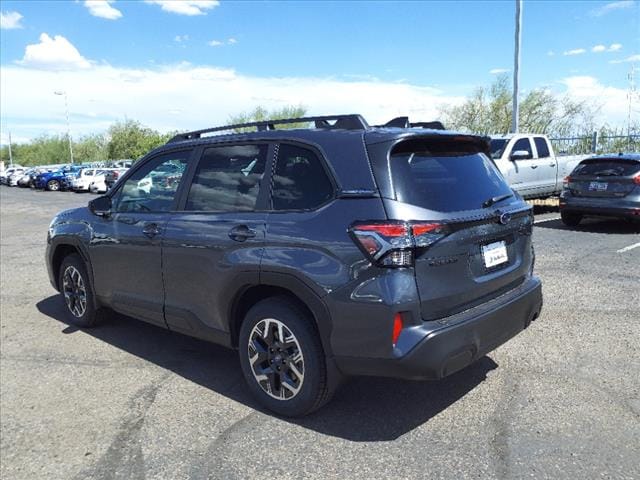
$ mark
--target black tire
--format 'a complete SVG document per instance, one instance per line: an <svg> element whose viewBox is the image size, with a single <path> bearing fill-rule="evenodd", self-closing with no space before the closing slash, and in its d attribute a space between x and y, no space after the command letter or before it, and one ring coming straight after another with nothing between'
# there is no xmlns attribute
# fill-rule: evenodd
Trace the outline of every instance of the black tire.
<svg viewBox="0 0 640 480"><path fill-rule="evenodd" d="M567 226L574 227L578 226L581 221L584 215L575 213L561 212L561 219L563 223Z"/></svg>
<svg viewBox="0 0 640 480"><path fill-rule="evenodd" d="M239 351L241 367L246 381L252 393L263 406L280 415L290 417L304 416L316 410L329 401L335 389L334 382L329 381L326 359L313 318L296 304L285 297L273 297L261 301L252 307L246 315L239 333ZM302 359L302 378L298 391L290 398L281 398L281 392L292 394L290 390L283 388L280 381L280 390L273 389L274 396L270 395L257 380L250 359L249 342L256 326L261 323L259 329L266 324L260 322L274 320L281 322L293 336L293 340L300 348ZM283 353L285 357L281 364L283 370L287 368L291 369L291 360L297 351L296 346L287 350L283 347L282 351L293 350L293 352ZM278 373L274 374L296 378L295 373ZM268 367L274 357L261 363L270 369L276 367ZM254 337L252 345L257 345ZM272 355L265 350L264 355ZM265 384L271 382L264 380Z"/></svg>
<svg viewBox="0 0 640 480"><path fill-rule="evenodd" d="M55 180L51 179L53 180L49 180L46 185L46 189L49 191L59 191L60 189L60 182L57 180Z"/></svg>
<svg viewBox="0 0 640 480"><path fill-rule="evenodd" d="M104 312L102 309L96 309L93 287L84 262L80 256L74 253L66 256L62 262L59 272L58 283L67 314L67 316L74 325L85 328L89 328L95 326L102 320ZM82 281L82 286L84 290L84 308L82 308L82 302L77 299L82 296L80 289L73 285L75 278L75 271L79 275ZM72 297L76 296L76 302L67 299L67 295ZM72 278L64 278L67 274Z"/></svg>

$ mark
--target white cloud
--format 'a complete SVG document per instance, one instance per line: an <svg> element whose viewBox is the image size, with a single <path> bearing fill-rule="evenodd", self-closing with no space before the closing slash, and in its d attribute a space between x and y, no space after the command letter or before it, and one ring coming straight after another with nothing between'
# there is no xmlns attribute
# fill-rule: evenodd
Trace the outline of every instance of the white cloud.
<svg viewBox="0 0 640 480"><path fill-rule="evenodd" d="M209 44L207 45L214 47L220 46L224 45L224 42L216 40L212 40L206 43Z"/></svg>
<svg viewBox="0 0 640 480"><path fill-rule="evenodd" d="M551 50L547 52L547 55L550 56L554 56L555 54L555 52Z"/></svg>
<svg viewBox="0 0 640 480"><path fill-rule="evenodd" d="M610 45L607 51L610 52L615 52L621 50L622 46L622 44L616 43Z"/></svg>
<svg viewBox="0 0 640 480"><path fill-rule="evenodd" d="M132 118L160 131L195 129L224 124L230 115L249 110L259 105L272 109L301 104L307 106L311 115L357 112L363 114L371 124L382 123L396 116L409 115L416 121L438 120L438 109L444 104L456 104L462 101L462 97L450 95L432 87L374 80L348 80L329 77L260 77L243 75L231 70L207 66L181 64L150 69L118 68L106 65L97 65L90 69L58 72L32 70L18 65L0 66L3 81L0 86L3 125L12 125L11 129L16 135L33 138L43 133L60 133L60 125L64 124L63 111L52 97L52 90L63 89L69 93L71 128L75 135L104 131L112 121L126 117Z"/></svg>
<svg viewBox="0 0 640 480"><path fill-rule="evenodd" d="M605 52L607 49L607 47L603 45L600 44L593 47L591 51L595 53Z"/></svg>
<svg viewBox="0 0 640 480"><path fill-rule="evenodd" d="M563 52L564 57L565 56L569 56L578 55L586 53L586 50L583 48L577 48L579 49L574 49Z"/></svg>
<svg viewBox="0 0 640 480"><path fill-rule="evenodd" d="M177 35L174 37L174 41L180 43L185 42L189 40L189 35L187 34L183 35Z"/></svg>
<svg viewBox="0 0 640 480"><path fill-rule="evenodd" d="M115 2L113 0L85 0L84 5L89 11L90 14L96 17L102 18L110 20L114 20L118 19L122 17L121 11L110 5Z"/></svg>
<svg viewBox="0 0 640 480"><path fill-rule="evenodd" d="M21 21L23 17L21 14L15 11L9 11L5 12L0 12L0 29L18 29L23 28Z"/></svg>
<svg viewBox="0 0 640 480"><path fill-rule="evenodd" d="M75 46L70 43L64 36L57 35L52 38L47 33L42 33L39 38L41 43L27 45L23 59L18 63L25 66L45 70L66 70L85 69L91 66L90 62L81 55Z"/></svg>
<svg viewBox="0 0 640 480"><path fill-rule="evenodd" d="M232 45L237 43L237 40L234 38L229 38L228 40L228 44L232 44Z"/></svg>
<svg viewBox="0 0 640 480"><path fill-rule="evenodd" d="M601 107L598 120L613 125L623 125L626 121L628 106L628 98L626 89L607 86L600 83L596 78L589 76L573 76L562 79L561 83L566 87L566 93L572 98L579 101L585 100L593 104Z"/></svg>
<svg viewBox="0 0 640 480"><path fill-rule="evenodd" d="M616 43L614 43L607 47L605 45L599 44L594 46L591 50L591 51L595 53L610 52L614 52L618 51L622 49L622 44Z"/></svg>
<svg viewBox="0 0 640 480"><path fill-rule="evenodd" d="M590 11L590 15L595 17L599 17L614 11L633 7L635 2L632 0L624 0L620 1L611 2L601 7L594 9Z"/></svg>
<svg viewBox="0 0 640 480"><path fill-rule="evenodd" d="M611 60L609 63L614 64L629 63L636 62L640 62L640 54L636 54L628 57L624 59Z"/></svg>
<svg viewBox="0 0 640 480"><path fill-rule="evenodd" d="M145 0L145 3L158 5L166 12L189 16L206 15L206 11L216 7L220 4L218 0Z"/></svg>
<svg viewBox="0 0 640 480"><path fill-rule="evenodd" d="M501 68L494 68L489 71L490 74L499 74L506 73L510 71L509 69Z"/></svg>

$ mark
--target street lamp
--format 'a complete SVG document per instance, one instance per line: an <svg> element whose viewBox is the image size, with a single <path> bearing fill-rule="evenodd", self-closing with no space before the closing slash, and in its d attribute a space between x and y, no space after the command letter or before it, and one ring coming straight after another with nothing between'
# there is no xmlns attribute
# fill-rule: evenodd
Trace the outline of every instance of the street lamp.
<svg viewBox="0 0 640 480"><path fill-rule="evenodd" d="M66 91L54 91L54 94L64 96L65 106L65 110L67 126L67 133L69 145L70 156L70 160L72 164L74 163L72 146L72 142L70 130L69 115L67 95Z"/></svg>

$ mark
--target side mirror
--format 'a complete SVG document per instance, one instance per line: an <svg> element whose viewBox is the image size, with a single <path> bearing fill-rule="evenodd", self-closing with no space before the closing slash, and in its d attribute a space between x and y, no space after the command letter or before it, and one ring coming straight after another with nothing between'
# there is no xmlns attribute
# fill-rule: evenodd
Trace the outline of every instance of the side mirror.
<svg viewBox="0 0 640 480"><path fill-rule="evenodd" d="M516 150L518 151L513 151L510 156L510 160L512 161L516 160L531 159L533 155L529 152L525 150Z"/></svg>
<svg viewBox="0 0 640 480"><path fill-rule="evenodd" d="M112 204L110 196L104 195L106 196L101 196L95 199L90 201L88 205L89 210L96 216L106 217L110 215L111 213Z"/></svg>

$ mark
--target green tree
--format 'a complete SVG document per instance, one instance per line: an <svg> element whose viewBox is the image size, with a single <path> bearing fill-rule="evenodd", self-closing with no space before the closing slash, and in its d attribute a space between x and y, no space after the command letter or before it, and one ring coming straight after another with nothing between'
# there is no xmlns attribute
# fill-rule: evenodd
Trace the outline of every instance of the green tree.
<svg viewBox="0 0 640 480"><path fill-rule="evenodd" d="M508 76L502 75L497 78L491 86L477 88L465 102L457 106L448 106L442 109L443 119L447 127L484 134L491 133L503 134L510 132L512 117L512 91ZM520 131L553 135L566 135L577 129L587 131L593 128L593 118L598 108L586 101L576 101L566 96L559 97L544 89L534 89L527 93L520 105Z"/></svg>
<svg viewBox="0 0 640 480"><path fill-rule="evenodd" d="M104 134L91 134L80 138L79 142L74 142L74 159L79 163L86 162L105 161L108 157L108 140Z"/></svg>
<svg viewBox="0 0 640 480"><path fill-rule="evenodd" d="M125 121L116 123L110 127L107 134L109 139L107 148L108 158L113 160L124 159L138 159L153 149L165 143L172 135L171 133L167 134L163 134L144 126L140 122L130 119L126 119Z"/></svg>
<svg viewBox="0 0 640 480"><path fill-rule="evenodd" d="M252 110L248 112L243 112L229 117L228 120L229 125L257 122L268 120L273 120L304 117L307 113L307 108L301 104L297 106L287 106L270 111L261 106L257 106ZM286 129L301 128L307 125L303 123L293 123L279 126L279 128ZM245 128L234 129L239 132L252 130Z"/></svg>

